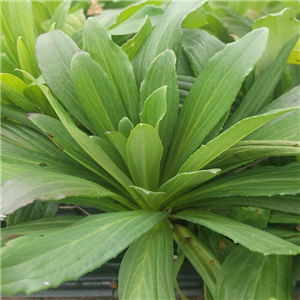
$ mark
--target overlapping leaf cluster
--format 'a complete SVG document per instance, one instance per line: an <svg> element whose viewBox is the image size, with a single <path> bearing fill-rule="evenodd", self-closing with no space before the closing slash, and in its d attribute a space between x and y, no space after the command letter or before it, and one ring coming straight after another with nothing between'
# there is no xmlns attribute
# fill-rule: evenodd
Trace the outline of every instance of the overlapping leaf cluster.
<svg viewBox="0 0 300 300"><path fill-rule="evenodd" d="M287 65L298 38L299 24L292 9L288 8L252 22L249 10L260 12L272 8L257 1L245 2L241 7L228 3L219 4L202 1L148 1L135 3L121 12L109 9L98 17L89 18L82 28L70 34L65 27L70 1L61 3L51 18L52 30L39 36L33 34L22 47L19 37L16 53L13 45L21 31L13 34L12 25L3 27L4 37L10 51L3 53L3 59L16 59L12 69L3 69L2 150L2 215L9 215L2 236L2 292L6 294L28 293L57 286L66 280L74 280L100 266L129 247L121 264L119 279L119 299L175 299L174 287L179 291L176 276L186 256L204 280L206 299L292 299L294 264L299 253L299 236L295 225L299 220L299 163L295 157L299 157L299 86L293 75L295 68ZM95 207L103 213L81 217L54 217L60 203L83 207ZM24 7L30 11L28 4L5 2L5 9L16 14ZM44 27L28 14L28 20L39 33ZM233 25L239 19L241 31L234 31ZM18 75L13 75L15 66L24 71ZM33 5L50 5L46 0ZM1 19L13 23L9 15ZM174 250L179 259L173 263ZM284 24L279 31L275 25Z"/></svg>

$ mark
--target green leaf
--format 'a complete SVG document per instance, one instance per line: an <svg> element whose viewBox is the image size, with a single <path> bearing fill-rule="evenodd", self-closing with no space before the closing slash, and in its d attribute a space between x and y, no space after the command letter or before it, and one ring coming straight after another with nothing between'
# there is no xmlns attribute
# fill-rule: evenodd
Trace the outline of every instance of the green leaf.
<svg viewBox="0 0 300 300"><path fill-rule="evenodd" d="M262 196L285 195L294 195L300 193L299 163L291 163L291 164L279 167L269 166L251 169L231 174L225 177L219 179L185 195L180 201L181 202L185 200L189 202L201 201L201 199L218 197L241 196Z"/></svg>
<svg viewBox="0 0 300 300"><path fill-rule="evenodd" d="M140 122L148 124L157 129L159 128L160 121L163 119L166 113L167 109L166 95L167 93L167 86L162 86L156 90L149 96L146 99L144 104L143 109L140 114Z"/></svg>
<svg viewBox="0 0 300 300"><path fill-rule="evenodd" d="M118 126L118 131L127 138L129 137L131 131L134 127L131 121L126 117L125 117L121 119Z"/></svg>
<svg viewBox="0 0 300 300"><path fill-rule="evenodd" d="M225 45L218 39L212 35L203 30L195 29L183 29L183 49L187 57L190 62L194 72L195 78L199 75L204 68L209 59L215 55L215 54L223 49Z"/></svg>
<svg viewBox="0 0 300 300"><path fill-rule="evenodd" d="M171 275L173 256L173 249L172 232L169 222L165 221L156 225L154 228L131 245L127 251L122 261L119 276L119 287L118 285L119 297L122 299L140 300L145 299L162 299L175 299L175 295Z"/></svg>
<svg viewBox="0 0 300 300"><path fill-rule="evenodd" d="M23 223L40 219L54 217L57 211L58 207L58 203L45 201L46 202L40 201L35 201L35 202L19 209L12 214L7 217L6 222L6 223L8 227L8 232L10 232L11 225L12 226L16 227L15 226ZM1 234L3 234L3 232L1 229Z"/></svg>
<svg viewBox="0 0 300 300"><path fill-rule="evenodd" d="M57 114L60 118L63 124L70 134L89 156L94 160L105 170L123 186L129 193L132 192L128 186L133 185L132 181L127 177L103 150L88 137L85 133L78 129L68 114L64 111L60 105L50 92L48 88L41 85L41 88Z"/></svg>
<svg viewBox="0 0 300 300"><path fill-rule="evenodd" d="M14 178L5 182L5 183L2 187L2 215L10 214L17 209L30 203L36 200L57 200L64 199L70 196L96 197L101 198L110 197L122 203L130 205L129 201L95 183L73 176L61 174L54 174L50 172L35 171L21 174ZM63 201L67 202L67 199ZM105 201L105 199L99 201Z"/></svg>
<svg viewBox="0 0 300 300"><path fill-rule="evenodd" d="M205 11L201 8L199 8L187 15L185 19L183 20L182 25L183 28L195 28L195 29L199 28L203 26L207 23Z"/></svg>
<svg viewBox="0 0 300 300"><path fill-rule="evenodd" d="M247 118L239 122L231 127L211 141L208 144L201 146L199 150L198 150L190 156L180 169L179 172L188 172L198 170L202 168L210 162L228 149L249 134L274 119L288 112L289 108L284 110L276 110L268 112L264 114Z"/></svg>
<svg viewBox="0 0 300 300"><path fill-rule="evenodd" d="M180 225L174 225L174 238L176 242L185 255L189 260L205 282L212 294L214 294L215 288L216 283L221 265L217 258L205 243L204 243L191 232L186 228Z"/></svg>
<svg viewBox="0 0 300 300"><path fill-rule="evenodd" d="M265 43L268 32L266 29L261 29L252 32L234 43L227 44L226 47L211 58L197 79L188 95L179 115L170 149L166 166L167 173L164 177L169 177L176 173L189 156L200 146L204 139L220 120L229 109L237 94L245 77L254 67L259 58L262 54L265 47Z"/></svg>
<svg viewBox="0 0 300 300"><path fill-rule="evenodd" d="M138 122L139 102L139 96L137 87L133 72L133 69L128 57L125 52L110 39L106 30L97 21L90 17L85 24L83 34L83 48L90 53L91 57L101 66L114 83L117 89L129 116L130 120L135 124Z"/></svg>
<svg viewBox="0 0 300 300"><path fill-rule="evenodd" d="M202 225L210 229L226 236L233 240L234 242L242 245L253 251L261 253L265 255L273 254L284 255L294 255L299 254L299 247L268 233L261 230L226 217L209 212L199 211L184 211L174 215L180 218Z"/></svg>
<svg viewBox="0 0 300 300"><path fill-rule="evenodd" d="M260 113L264 113L273 110L277 109L292 108L299 108L300 106L299 90L299 86L296 86L273 101L268 105L260 111Z"/></svg>
<svg viewBox="0 0 300 300"><path fill-rule="evenodd" d="M153 26L156 26L157 24L161 19L164 12L163 8L152 5L145 5L145 6L128 18L123 22L121 24L117 24L113 26L114 27L109 30L110 35L119 35L132 34L136 32L138 28L142 25L145 18L145 17L149 17Z"/></svg>
<svg viewBox="0 0 300 300"><path fill-rule="evenodd" d="M127 145L127 139L125 136L118 132L110 131L112 132L106 132L106 134L108 137L110 141L115 147L118 151L126 165L127 166L128 166L127 155L126 147Z"/></svg>
<svg viewBox="0 0 300 300"><path fill-rule="evenodd" d="M226 170L234 168L240 165L263 157L284 156L295 156L300 155L300 143L293 141L288 141L272 140L270 141L251 140L247 141L241 141L237 143L232 147L224 152L205 167L212 168L217 166L221 168Z"/></svg>
<svg viewBox="0 0 300 300"><path fill-rule="evenodd" d="M66 153L82 165L99 176L98 179L99 184L106 186L109 184L114 187L120 189L120 185L106 172L98 165L94 161L88 154L84 152L80 146L60 121L45 115L39 114L30 114L29 119L46 133L53 143L60 147L62 147L64 152Z"/></svg>
<svg viewBox="0 0 300 300"><path fill-rule="evenodd" d="M270 212L269 210L255 207L237 207L237 208L231 211L227 216L228 217L238 221L252 226L261 229L263 229L267 227L268 219L269 221Z"/></svg>
<svg viewBox="0 0 300 300"><path fill-rule="evenodd" d="M1 102L7 104L11 104L13 103L25 110L28 111L34 112L38 112L39 110L38 108L31 100L24 96L24 90L26 86L25 82L13 75L4 73L5 74L1 74Z"/></svg>
<svg viewBox="0 0 300 300"><path fill-rule="evenodd" d="M271 255L265 256L259 253L252 252L240 246L235 249L227 258L221 268L218 280L216 294L215 298L218 300L235 300L258 299L273 299L288 300L293 298L293 290L291 274L292 268L292 257L281 255Z"/></svg>
<svg viewBox="0 0 300 300"><path fill-rule="evenodd" d="M226 128L227 128L241 120L245 118L256 114L267 105L281 77L288 58L290 53L299 37L295 36L284 45L274 60L269 66L255 81L240 104L226 124Z"/></svg>
<svg viewBox="0 0 300 300"><path fill-rule="evenodd" d="M130 61L132 60L139 49L151 32L152 32L153 28L149 17L147 15L143 24L142 24L133 38L129 39L126 43L122 45L122 49L125 51L128 56Z"/></svg>
<svg viewBox="0 0 300 300"><path fill-rule="evenodd" d="M182 194L190 190L200 184L214 177L222 170L218 169L210 169L212 170L207 170L192 172L181 173L170 179L159 188L159 192L165 192L164 202L166 203L168 199L173 199Z"/></svg>
<svg viewBox="0 0 300 300"><path fill-rule="evenodd" d="M71 225L79 221L84 217L81 216L66 216L62 217L57 217L53 218L49 217L33 221L23 223L4 228L1 229L1 242L6 242L12 239L22 236L34 233L60 229Z"/></svg>
<svg viewBox="0 0 300 300"><path fill-rule="evenodd" d="M156 211L160 211L163 198L165 193L163 192L156 192L152 191L136 186L129 186L134 190L135 190L139 198L145 203L147 207L151 208L151 210Z"/></svg>
<svg viewBox="0 0 300 300"><path fill-rule="evenodd" d="M298 213L298 215L279 212L273 211L275 212L271 212L269 223L273 223L290 224L296 224L300 223L300 218ZM296 211L293 213L297 213Z"/></svg>
<svg viewBox="0 0 300 300"><path fill-rule="evenodd" d="M36 131L40 131L39 130L35 125L30 122L26 116L27 112L21 108L13 105L8 105L1 103L1 115L9 119L14 120L19 123L27 126L30 128L35 129ZM4 96L2 95L1 95L2 97Z"/></svg>
<svg viewBox="0 0 300 300"><path fill-rule="evenodd" d="M299 131L300 125L300 111L298 108L297 110L287 113L279 117L267 124L260 128L256 131L244 138L246 140L290 140L299 141L300 139Z"/></svg>
<svg viewBox="0 0 300 300"><path fill-rule="evenodd" d="M26 126L21 125L11 121L3 120L1 126L2 146L2 150L7 150L12 152L20 150L27 154L25 155L31 155L36 158L45 159L52 163L56 160L58 164L74 164L74 162L58 148L50 142L48 138L44 135ZM37 159L36 164L43 162ZM20 155L19 159L21 160L24 158Z"/></svg>
<svg viewBox="0 0 300 300"><path fill-rule="evenodd" d="M74 55L71 64L71 75L77 95L78 95L81 105L85 113L89 120L93 125L98 136L106 138L105 131L111 131L116 130L120 119L126 116L126 111L116 88L112 81L99 65L94 61L88 53L84 52L79 52Z"/></svg>
<svg viewBox="0 0 300 300"><path fill-rule="evenodd" d="M187 2L183 7L182 3L176 2L171 2L166 9L161 21L157 25L140 48L136 54L132 62L134 69L135 74L138 85L144 80L147 70L154 58L162 52L169 48L173 49L177 57L179 56L181 41L181 23L186 14L194 10L202 5L206 1L202 0L198 2Z"/></svg>
<svg viewBox="0 0 300 300"><path fill-rule="evenodd" d="M128 164L131 175L136 185L151 191L157 191L159 183L160 167L160 162L162 157L163 151L163 147L158 134L157 130L149 125L145 124L138 124L131 132L129 138L128 137L127 152Z"/></svg>
<svg viewBox="0 0 300 300"><path fill-rule="evenodd" d="M72 0L65 0L67 1L62 1L57 8L56 8L54 13L51 18L50 23L50 27L51 25L51 24L55 23L55 29L58 30L63 30L65 29L66 21L69 9L70 9L71 1Z"/></svg>
<svg viewBox="0 0 300 300"><path fill-rule="evenodd" d="M95 134L93 127L87 118L82 108L74 87L70 73L71 71L71 61L73 56L78 49L78 47L72 39L64 33L60 31L54 31L38 36L36 47L37 51L37 58L39 63L39 67L44 78L47 84L55 95L71 113L79 121L88 129Z"/></svg>
<svg viewBox="0 0 300 300"><path fill-rule="evenodd" d="M257 0L255 1L241 1L243 2L235 1L234 2L228 1L228 8L232 10L236 13L241 15L246 16L252 12L252 13L255 12L259 13L263 12L264 8L267 6L269 1L261 1Z"/></svg>
<svg viewBox="0 0 300 300"><path fill-rule="evenodd" d="M20 64L20 68L23 70L28 72L35 77L38 77L40 74L35 56L33 57L31 57L29 52L22 39L20 36L17 42L17 49L18 57ZM26 77L25 76L25 81L28 81Z"/></svg>
<svg viewBox="0 0 300 300"><path fill-rule="evenodd" d="M2 293L9 295L22 292L29 294L36 291L58 286L63 282L71 280L75 280L84 274L93 270L118 254L141 236L167 217L167 213L162 212L152 213L141 211L133 212L108 213L89 216L74 224L69 228L58 231L45 233L41 236L37 234L24 237L10 241L2 250Z"/></svg>
<svg viewBox="0 0 300 300"><path fill-rule="evenodd" d="M249 206L265 208L275 210L292 213L300 214L299 199L299 195L293 196L285 195L283 196L261 197L238 197L216 198L209 198L201 201L198 205L203 207L228 206Z"/></svg>
<svg viewBox="0 0 300 300"><path fill-rule="evenodd" d="M113 161L123 172L129 176L129 173L127 168L122 157L121 156L118 151L113 144L108 141L101 138L97 136L90 136L91 139L99 146Z"/></svg>
<svg viewBox="0 0 300 300"><path fill-rule="evenodd" d="M253 25L253 29L264 27L267 27L270 31L267 44L266 50L263 55L257 66L256 71L256 77L258 77L275 59L277 55L285 43L290 40L294 36L299 34L300 23L295 17L293 10L289 8L286 8L280 12L276 14L271 14L267 16L261 18L255 21Z"/></svg>
<svg viewBox="0 0 300 300"><path fill-rule="evenodd" d="M161 139L164 146L164 155L165 157L170 142L175 125L178 113L178 105L179 101L176 68L175 66L176 58L173 51L167 50L157 56L151 63L145 75L145 78L141 85L141 107L142 109L147 98L155 91L163 86L167 86L166 97L166 111L165 115L161 121L159 127L159 134Z"/></svg>
<svg viewBox="0 0 300 300"><path fill-rule="evenodd" d="M27 48L29 56L36 66L35 52L36 34L36 30L35 25L33 19L32 11L31 2L23 1L19 2L11 1L4 1L1 6L1 31L4 35L7 42L9 48L13 54L14 60L18 65L17 52L17 41L19 38L21 36L25 46Z"/></svg>

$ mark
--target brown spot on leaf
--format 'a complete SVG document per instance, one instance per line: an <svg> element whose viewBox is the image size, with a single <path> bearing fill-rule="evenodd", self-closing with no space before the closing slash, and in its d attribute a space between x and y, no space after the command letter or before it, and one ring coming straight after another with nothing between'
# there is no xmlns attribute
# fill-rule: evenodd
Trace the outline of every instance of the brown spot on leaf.
<svg viewBox="0 0 300 300"><path fill-rule="evenodd" d="M210 260L209 262L210 264L214 264L214 260Z"/></svg>
<svg viewBox="0 0 300 300"><path fill-rule="evenodd" d="M191 242L191 238L189 237L185 237L184 240L185 243L190 243Z"/></svg>

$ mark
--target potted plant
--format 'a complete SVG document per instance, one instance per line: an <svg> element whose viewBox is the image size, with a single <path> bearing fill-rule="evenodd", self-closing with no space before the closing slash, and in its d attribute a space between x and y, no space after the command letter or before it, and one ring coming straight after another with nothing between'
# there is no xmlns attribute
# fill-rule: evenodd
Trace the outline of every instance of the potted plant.
<svg viewBox="0 0 300 300"><path fill-rule="evenodd" d="M27 294L57 286L66 281L74 280L99 267L125 250L118 277L118 294L120 299L175 299L175 289L186 299L178 287L176 276L186 257L203 279L206 299L291 299L295 282L299 272L299 234L296 225L299 221L299 182L299 90L291 68L285 67L288 60L292 61L298 36L299 24L291 7L257 20L233 35L231 26L237 19L245 23L245 16L237 17L234 7L199 1L177 2L177 1L136 2L111 21L102 16L88 19L72 37L60 30L51 30L38 36L35 48L38 70L36 74L23 67L24 84L20 85L21 79L6 80L3 90L4 96L2 159L3 178L2 195L2 215L7 217L9 226L1 231L5 246L2 250L2 293L9 295L22 292ZM76 206L85 212L86 216L54 217L60 203ZM24 91L29 87L41 95L39 104ZM84 207L94 207L102 213L91 213ZM276 29L278 22L285 25L281 31ZM38 216L34 222L31 217L34 213Z"/></svg>

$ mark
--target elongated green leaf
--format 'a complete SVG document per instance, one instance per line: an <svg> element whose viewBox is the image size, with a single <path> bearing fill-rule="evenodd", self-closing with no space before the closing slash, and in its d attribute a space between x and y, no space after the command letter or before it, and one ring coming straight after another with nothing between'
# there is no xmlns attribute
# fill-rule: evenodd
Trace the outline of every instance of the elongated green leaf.
<svg viewBox="0 0 300 300"><path fill-rule="evenodd" d="M180 169L179 172L183 172L199 170L226 150L252 132L261 127L272 120L288 112L289 112L289 108L284 110L276 110L260 115L252 117L247 118L239 122L221 134L211 141L206 145L201 146L200 149L190 156Z"/></svg>
<svg viewBox="0 0 300 300"><path fill-rule="evenodd" d="M281 211L296 214L300 214L299 197L298 195L294 196L284 195L283 196L261 197L238 197L216 198L210 198L203 200L199 201L198 205L203 207L228 206L242 206L240 205L258 207Z"/></svg>
<svg viewBox="0 0 300 300"><path fill-rule="evenodd" d="M6 79L5 77L8 76L12 76L16 78L14 79L18 79L18 78L10 74L2 74L1 77L1 95L2 93L4 99L8 98L8 103L7 100L5 101L8 105L14 103L21 108L27 111L32 112L40 112L40 109L29 99L22 94L18 92L5 83Z"/></svg>
<svg viewBox="0 0 300 300"><path fill-rule="evenodd" d="M50 92L48 88L41 85L41 88L49 101L60 118L63 124L66 128L70 134L89 156L94 160L105 170L123 186L129 193L132 192L128 186L133 185L133 183L119 168L103 150L88 137L85 133L78 129L70 117L63 109L57 101Z"/></svg>
<svg viewBox="0 0 300 300"><path fill-rule="evenodd" d="M105 179L105 181L110 183L115 186L119 185L99 166L95 164L93 159L86 153L82 149L73 138L67 130L60 121L52 118L48 116L40 114L31 114L27 117L35 124L45 132L48 133L49 138L57 145L63 148L65 152L78 162L96 174ZM99 178L101 184L105 184Z"/></svg>
<svg viewBox="0 0 300 300"><path fill-rule="evenodd" d="M166 194L164 198L164 202L171 198L174 198L179 195L182 194L200 184L216 176L220 171L220 169L210 169L212 170L207 170L192 172L181 173L172 178L162 185L159 189L160 192L165 192Z"/></svg>
<svg viewBox="0 0 300 300"><path fill-rule="evenodd" d="M123 45L122 44L122 49L125 51L128 56L130 61L132 60L139 49L145 40L149 35L152 32L153 28L149 17L147 15L144 22L138 30L134 37L130 39Z"/></svg>
<svg viewBox="0 0 300 300"><path fill-rule="evenodd" d="M269 102L276 87L280 79L290 53L299 37L295 36L283 46L281 50L278 54L276 58L264 72L257 78L244 98L240 104L226 124L226 129L241 120L247 117L257 114Z"/></svg>
<svg viewBox="0 0 300 300"><path fill-rule="evenodd" d="M20 292L32 293L32 292L51 287L56 287L64 281L75 280L84 274L100 266L104 263L118 254L141 236L167 217L167 213L160 212L152 213L142 211L131 212L111 213L89 216L74 224L69 229L64 229L50 233L31 235L10 241L2 251L2 292L9 295Z"/></svg>
<svg viewBox="0 0 300 300"><path fill-rule="evenodd" d="M56 174L39 171L35 171L21 174L14 178L5 182L2 188L2 214L10 214L20 207L24 206L36 200L57 200L64 199L70 196L99 197L99 198L106 197L110 197L126 205L129 201L118 195L106 189L99 185L89 181L73 176L61 174Z"/></svg>
<svg viewBox="0 0 300 300"><path fill-rule="evenodd" d="M156 26L158 22L162 19L162 14L164 13L164 9L162 7L158 7L155 5L145 5L145 6L128 18L123 22L119 24L114 25L108 32L112 35L123 35L136 33L138 28L143 24L145 17L148 17L151 21L151 25Z"/></svg>
<svg viewBox="0 0 300 300"><path fill-rule="evenodd" d="M227 216L228 217L238 221L252 226L257 228L262 229L266 228L269 220L270 214L270 210L254 207L237 207L237 208L231 211Z"/></svg>
<svg viewBox="0 0 300 300"><path fill-rule="evenodd" d="M1 126L2 145L2 149L8 149L11 151L23 150L34 153L38 156L43 157L43 154L47 155L48 159L55 158L60 162L64 161L70 164L74 162L57 147L43 134L25 126L20 125L14 122L3 120ZM38 161L35 163L39 163ZM22 157L19 158L22 159Z"/></svg>
<svg viewBox="0 0 300 300"><path fill-rule="evenodd" d="M228 44L223 50L219 52L210 59L196 81L187 97L186 101L182 108L176 125L172 142L166 166L166 170L168 170L167 177L171 176L178 171L180 167L186 160L201 144L210 131L215 127L230 107L236 96L246 75L253 69L257 61L262 54L265 47L266 38L268 33L267 29L261 29L252 32L234 43Z"/></svg>
<svg viewBox="0 0 300 300"><path fill-rule="evenodd" d="M10 1L4 1L1 5L1 31L4 35L7 42L8 46L13 54L14 59L16 63L18 62L17 57L17 49L16 47L18 38L21 36L25 45L28 50L29 55L32 61L36 66L35 51L36 33L36 29L34 24L31 5L31 2L24 1L20 2Z"/></svg>
<svg viewBox="0 0 300 300"><path fill-rule="evenodd" d="M277 140L273 141L261 141L253 140L255 141L248 140L250 141L241 141L237 143L232 147L224 152L205 167L209 168L218 167L227 170L262 157L273 156L295 156L300 155L300 146L299 142L293 141L283 141Z"/></svg>
<svg viewBox="0 0 300 300"><path fill-rule="evenodd" d="M270 166L247 170L240 173L234 173L211 183L182 197L181 201L193 202L197 200L201 201L201 199L218 197L239 196L262 196L285 195L294 195L300 193L299 163L292 163L288 165L278 167Z"/></svg>
<svg viewBox="0 0 300 300"><path fill-rule="evenodd" d="M130 176L127 168L122 157L121 156L118 151L113 144L106 140L96 136L90 136L91 139L104 151L123 172L129 176Z"/></svg>
<svg viewBox="0 0 300 300"><path fill-rule="evenodd" d="M173 256L173 250L172 231L168 222L164 220L164 222L157 224L154 228L131 245L129 249L126 253L122 261L119 276L119 297L122 299L142 300L155 299L159 300L168 299L175 299L175 295L171 276Z"/></svg>
<svg viewBox="0 0 300 300"><path fill-rule="evenodd" d="M114 83L117 89L129 116L130 120L135 124L138 122L139 100L138 90L134 76L132 66L129 61L128 57L125 52L110 39L106 30L97 21L90 17L85 24L83 35L83 48L90 53L91 57L101 66Z"/></svg>
<svg viewBox="0 0 300 300"><path fill-rule="evenodd" d="M38 232L42 232L51 230L55 230L69 226L79 221L84 217L81 216L63 216L65 217L45 218L33 221L23 223L1 229L1 241L6 243L8 241L15 238L26 235Z"/></svg>
<svg viewBox="0 0 300 300"><path fill-rule="evenodd" d="M47 84L55 95L75 117L79 121L88 129L95 134L93 127L88 120L82 108L79 100L74 88L71 76L70 77L71 61L73 56L78 49L77 45L71 38L61 31L57 30L49 33L43 34L38 37L36 46L37 52L38 65Z"/></svg>
<svg viewBox="0 0 300 300"><path fill-rule="evenodd" d="M137 186L147 189L151 191L157 191L159 183L160 163L162 156L163 151L163 147L158 134L157 130L149 125L145 124L138 124L131 132L128 139L127 150L128 166L133 180Z"/></svg>
<svg viewBox="0 0 300 300"><path fill-rule="evenodd" d="M222 234L230 238L236 243L238 243L246 247L251 250L267 255L271 254L286 255L294 255L299 254L299 247L268 233L261 230L226 217L209 212L199 211L184 211L176 214L177 217L202 225L212 230Z"/></svg>
<svg viewBox="0 0 300 300"><path fill-rule="evenodd" d="M267 124L260 128L243 139L247 140L289 140L300 141L300 111L298 108L297 110L287 113L279 117Z"/></svg>
<svg viewBox="0 0 300 300"><path fill-rule="evenodd" d="M287 108L300 107L300 92L299 88L300 86L298 85L286 93L285 93L275 100L273 101L259 112L260 113L264 113L272 110L279 109Z"/></svg>
<svg viewBox="0 0 300 300"><path fill-rule="evenodd" d="M163 119L161 120L159 128L159 132L162 142L164 146L164 156L165 156L170 142L176 121L178 113L178 102L179 104L178 88L175 63L176 59L173 51L167 50L160 54L153 60L146 73L145 78L141 85L141 107L142 109L146 100L154 91L163 86L167 86L166 101L166 108L167 110Z"/></svg>
<svg viewBox="0 0 300 300"><path fill-rule="evenodd" d="M121 119L118 125L118 131L127 138L129 137L131 131L134 127L131 121L126 117L125 117Z"/></svg>
<svg viewBox="0 0 300 300"><path fill-rule="evenodd" d="M270 31L266 50L258 64L256 70L256 77L258 77L274 60L281 49L285 43L291 39L295 35L299 34L300 23L295 17L293 10L289 8L285 8L285 9L278 13L269 15L256 20L253 25L253 29L264 27L268 28Z"/></svg>
<svg viewBox="0 0 300 300"><path fill-rule="evenodd" d="M215 291L215 287L221 265L217 258L205 243L204 243L185 227L178 225L174 225L174 238L176 242L180 247L183 252L203 279L213 295Z"/></svg>
<svg viewBox="0 0 300 300"><path fill-rule="evenodd" d="M38 77L40 74L37 64L36 58L35 57L31 57L29 52L22 39L22 37L20 37L17 42L17 49L18 57L20 64L20 68L25 71L29 72L31 74L35 77ZM26 77L25 76L25 81L28 81Z"/></svg>
<svg viewBox="0 0 300 300"><path fill-rule="evenodd" d="M160 121L163 119L166 113L167 109L166 95L167 93L167 86L162 86L156 90L149 96L147 98L143 106L143 109L140 114L140 122L148 124L157 129L159 128Z"/></svg>
<svg viewBox="0 0 300 300"><path fill-rule="evenodd" d="M291 224L296 224L300 223L300 216L298 215L285 213L279 212L273 211L275 212L271 212L270 219L269 218L269 223L274 223Z"/></svg>
<svg viewBox="0 0 300 300"><path fill-rule="evenodd" d="M138 85L144 80L147 70L154 58L162 52L169 48L173 49L177 57L179 56L181 41L182 32L181 31L181 23L183 19L189 12L194 10L204 4L205 1L202 0L198 2L194 1L186 2L184 6L182 3L174 1L169 4L164 13L161 21L150 34L147 39L140 48L132 61L136 78Z"/></svg>
<svg viewBox="0 0 300 300"><path fill-rule="evenodd" d="M70 9L71 1L69 0L65 0L67 1L62 1L55 11L51 18L50 23L50 27L51 25L51 24L55 23L55 29L58 30L64 30L69 9Z"/></svg>
<svg viewBox="0 0 300 300"><path fill-rule="evenodd" d="M115 147L118 151L126 165L127 167L128 165L126 148L127 144L127 139L125 136L118 132L113 132L106 132L107 135L110 141Z"/></svg>
<svg viewBox="0 0 300 300"><path fill-rule="evenodd" d="M28 127L37 130L35 131L39 131L39 130L35 125L30 122L26 116L27 111L26 111L19 107L13 105L9 105L1 103L1 115L9 119L14 120L24 125L28 126Z"/></svg>
<svg viewBox="0 0 300 300"><path fill-rule="evenodd" d="M231 253L225 261L221 268L218 280L215 299L218 300L235 300L258 299L275 299L288 300L293 298L293 290L291 274L292 266L292 257L281 255L271 255L265 256L261 254L250 251L241 246L240 246Z"/></svg>
<svg viewBox="0 0 300 300"><path fill-rule="evenodd" d="M164 197L165 192L156 192L152 191L136 186L130 186L130 188L134 189L139 197L139 198L143 200L144 203L146 203L146 206L151 208L151 210L158 211L162 210L161 209L162 201Z"/></svg>
<svg viewBox="0 0 300 300"><path fill-rule="evenodd" d="M118 92L113 83L108 76L98 64L92 59L88 53L80 52L75 54L71 63L71 76L73 80L75 89L85 113L89 120L93 125L98 136L105 137L106 139L105 131L111 131L116 130L120 119L126 116L126 111L120 98Z"/></svg>
<svg viewBox="0 0 300 300"><path fill-rule="evenodd" d="M186 55L190 62L194 72L196 78L204 68L208 60L215 55L215 54L223 49L225 45L218 39L212 35L203 30L195 29L183 29L183 49Z"/></svg>

